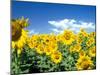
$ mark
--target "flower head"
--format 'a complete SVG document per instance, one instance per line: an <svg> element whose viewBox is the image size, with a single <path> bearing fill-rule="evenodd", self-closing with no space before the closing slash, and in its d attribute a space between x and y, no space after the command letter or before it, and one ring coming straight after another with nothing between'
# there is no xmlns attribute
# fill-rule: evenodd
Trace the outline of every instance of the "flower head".
<svg viewBox="0 0 100 75"><path fill-rule="evenodd" d="M86 70L91 69L91 68L93 65L93 63L90 57L88 56L81 56L77 61L76 66L78 70Z"/></svg>
<svg viewBox="0 0 100 75"><path fill-rule="evenodd" d="M89 50L89 54L91 57L95 57L96 55L96 50L95 45L93 48L92 46Z"/></svg>
<svg viewBox="0 0 100 75"><path fill-rule="evenodd" d="M56 51L52 53L51 56L51 60L55 63L57 64L61 62L62 58L62 54L58 51Z"/></svg>
<svg viewBox="0 0 100 75"><path fill-rule="evenodd" d="M72 31L68 30L65 30L63 34L62 34L60 38L62 42L63 41L65 44L69 45L74 41L74 37L72 36L74 36Z"/></svg>

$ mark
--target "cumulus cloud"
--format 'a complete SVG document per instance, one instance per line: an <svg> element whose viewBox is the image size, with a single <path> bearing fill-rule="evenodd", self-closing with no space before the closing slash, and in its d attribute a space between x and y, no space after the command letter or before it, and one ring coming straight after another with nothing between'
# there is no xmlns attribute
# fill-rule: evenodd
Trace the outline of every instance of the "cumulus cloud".
<svg viewBox="0 0 100 75"><path fill-rule="evenodd" d="M56 28L52 28L51 31L55 32L57 34L58 33L62 33L64 31Z"/></svg>
<svg viewBox="0 0 100 75"><path fill-rule="evenodd" d="M95 24L91 22L87 22L79 21L72 19L62 19L64 20L54 21L48 21L48 23L52 26L54 27L51 29L51 30L56 33L62 32L64 29L69 29L75 32L76 33L80 31L80 28L84 28L87 32L95 31Z"/></svg>
<svg viewBox="0 0 100 75"><path fill-rule="evenodd" d="M37 32L33 29L31 30L29 30L29 35L35 34L39 34L39 32Z"/></svg>

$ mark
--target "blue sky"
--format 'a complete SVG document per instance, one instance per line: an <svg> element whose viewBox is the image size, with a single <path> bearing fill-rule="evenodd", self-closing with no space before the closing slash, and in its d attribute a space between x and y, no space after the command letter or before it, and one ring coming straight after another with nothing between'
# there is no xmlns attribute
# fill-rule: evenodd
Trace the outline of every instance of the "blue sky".
<svg viewBox="0 0 100 75"><path fill-rule="evenodd" d="M12 1L12 18L21 18L23 15L25 18L29 18L29 20L30 26L26 29L30 30L31 33L43 33L58 32L62 31L64 29L71 28L71 26L74 31L75 31L79 29L79 27L88 27L87 30L90 31L95 31L95 28L94 28L96 24L95 18L96 16L96 7L94 6L89 6L79 5L63 4L47 3L31 2L16 1ZM77 27L75 28L72 27Z"/></svg>

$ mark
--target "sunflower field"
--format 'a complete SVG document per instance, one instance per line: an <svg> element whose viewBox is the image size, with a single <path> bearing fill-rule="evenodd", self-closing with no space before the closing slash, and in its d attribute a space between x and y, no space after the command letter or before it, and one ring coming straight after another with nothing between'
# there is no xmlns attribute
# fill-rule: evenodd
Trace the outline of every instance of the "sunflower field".
<svg viewBox="0 0 100 75"><path fill-rule="evenodd" d="M93 32L89 33L85 31L85 30L81 28L80 31L81 32L75 33L73 31L69 30L68 29L63 31L63 33L57 34L52 33L48 34L34 34L30 35L28 34L29 32L26 27L29 26L28 19L26 19L22 17L23 18L13 19L11 20L12 36L11 47L11 74L14 75L22 74L33 73L42 73L51 72L68 71L72 71L89 70L96 69L96 36L95 32Z"/></svg>

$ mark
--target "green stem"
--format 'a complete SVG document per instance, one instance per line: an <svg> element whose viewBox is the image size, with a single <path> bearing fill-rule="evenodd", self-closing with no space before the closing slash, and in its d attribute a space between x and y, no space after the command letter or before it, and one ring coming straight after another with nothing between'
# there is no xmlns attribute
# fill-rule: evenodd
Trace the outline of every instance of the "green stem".
<svg viewBox="0 0 100 75"><path fill-rule="evenodd" d="M18 75L19 73L19 62L18 64L19 60L17 52L17 48L15 51L15 58L16 68L15 75Z"/></svg>

